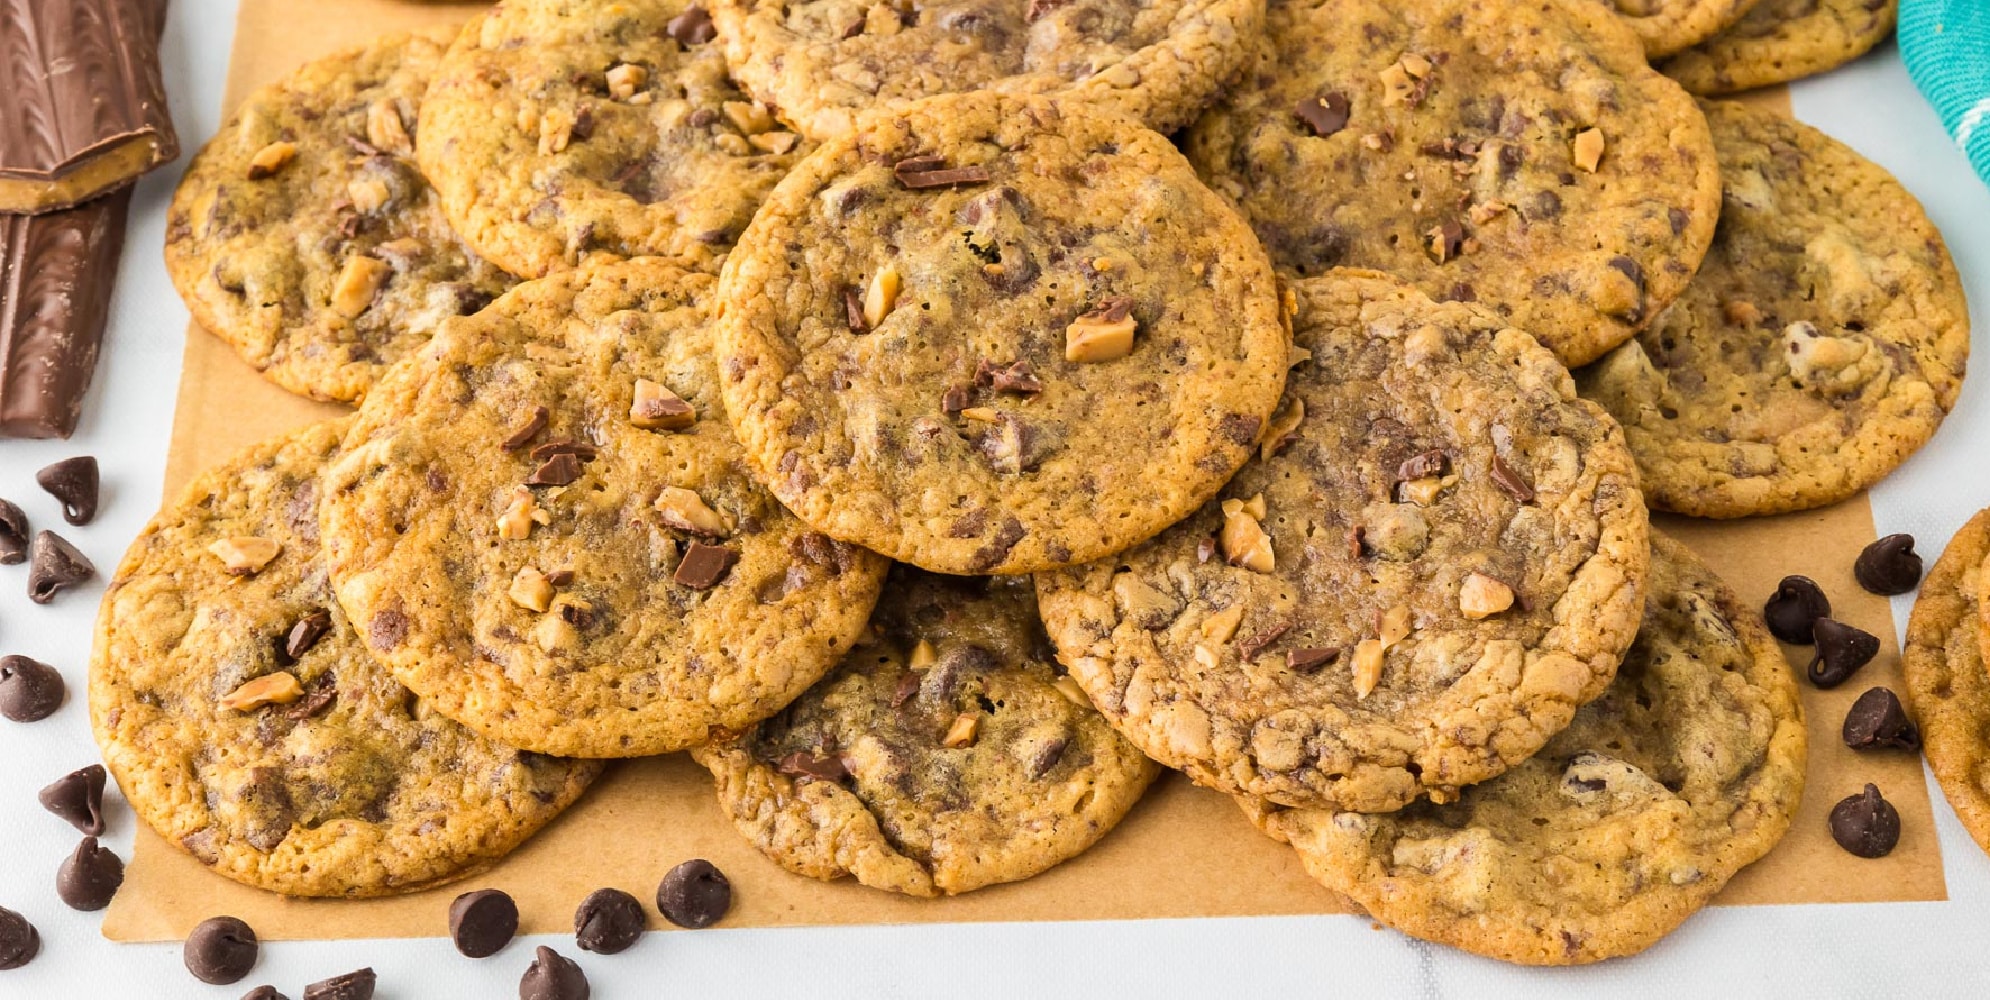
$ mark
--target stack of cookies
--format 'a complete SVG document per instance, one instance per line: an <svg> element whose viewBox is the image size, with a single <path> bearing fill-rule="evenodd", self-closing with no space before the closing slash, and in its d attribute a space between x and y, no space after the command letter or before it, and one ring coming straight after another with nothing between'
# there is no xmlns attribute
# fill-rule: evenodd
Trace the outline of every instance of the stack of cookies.
<svg viewBox="0 0 1990 1000"><path fill-rule="evenodd" d="M450 38L396 37L310 65L252 97L193 163L172 206L168 266L198 318L281 386L359 410L254 450L198 479L132 547L105 601L90 693L99 739L118 782L152 827L226 876L292 895L410 892L488 865L575 799L608 759L692 751L742 835L790 871L928 897L1026 878L1084 851L1129 811L1164 766L1229 796L1327 885L1405 932L1513 961L1564 965L1641 951L1780 839L1801 794L1805 745L1796 685L1763 621L1686 549L1651 530L1646 506L1719 518L1821 506L1865 488L1924 442L1956 399L1968 342L1959 278L1918 204L1884 172L1810 128L1736 104L1699 104L1650 62L1704 92L1853 58L1890 27L1891 8L1699 2L1280 0L889 2L506 0Z"/></svg>

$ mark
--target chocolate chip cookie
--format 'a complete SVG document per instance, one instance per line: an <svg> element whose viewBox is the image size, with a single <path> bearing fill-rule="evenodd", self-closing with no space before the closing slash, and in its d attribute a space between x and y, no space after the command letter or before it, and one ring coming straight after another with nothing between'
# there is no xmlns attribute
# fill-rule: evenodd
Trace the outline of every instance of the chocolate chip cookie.
<svg viewBox="0 0 1990 1000"><path fill-rule="evenodd" d="M1961 282L1939 235L1914 198L1885 171L1819 131L1773 113L1725 101L1706 105L1723 173L1725 200L1713 247L1688 290L1647 330L1577 376L1582 393L1609 409L1624 427L1652 506L1697 516L1732 517L1804 509L1830 504L1876 482L1928 440L1957 399L1968 353L1968 319Z"/></svg>
<svg viewBox="0 0 1990 1000"><path fill-rule="evenodd" d="M373 659L331 593L319 547L320 468L337 454L344 421L313 426L247 451L200 476L138 536L115 575L101 608L89 689L90 713L104 758L136 813L167 841L235 881L292 896L373 896L414 891L469 874L497 860L572 803L599 772L599 764L540 756L490 742L430 711Z"/></svg>
<svg viewBox="0 0 1990 1000"><path fill-rule="evenodd" d="M1661 63L1659 69L1692 93L1712 95L1725 94L1813 76L1854 60L1894 32L1899 0L1758 0L1746 14L1727 29Z"/></svg>
<svg viewBox="0 0 1990 1000"><path fill-rule="evenodd" d="M1239 204L1277 266L1310 276L1339 265L1381 269L1405 278L1436 299L1478 302L1532 333L1570 366L1586 363L1631 336L1681 292L1707 248L1719 206L1719 182L1711 140L1689 97L1648 67L1637 37L1599 4L1552 0L1491 4L1466 0L1275 0L1242 81L1189 131L1185 148L1204 179Z"/></svg>
<svg viewBox="0 0 1990 1000"><path fill-rule="evenodd" d="M476 250L517 275L536 278L595 256L671 255L712 264L726 252L771 187L807 149L799 136L777 124L768 105L756 103L735 87L703 11L677 0L509 0L466 28L448 52L423 107L418 157L439 191L449 219Z"/></svg>
<svg viewBox="0 0 1990 1000"><path fill-rule="evenodd" d="M981 90L1020 94L1054 94L1091 107L1120 112L1164 133L1186 125L1234 74L1263 23L1264 0L1159 0L1139 5L1096 0L952 0L874 3L851 0L713 0L710 14L740 81L808 136L823 140L848 134L862 112L875 108L897 109L928 96Z"/></svg>
<svg viewBox="0 0 1990 1000"><path fill-rule="evenodd" d="M1908 625L1903 660L1907 699L1921 735L1922 745L1930 767L1964 827L1981 847L1990 851L1990 741L1990 675L1986 671L1983 565L1990 554L1990 510L1979 512L1956 533L1922 582Z"/></svg>
<svg viewBox="0 0 1990 1000"><path fill-rule="evenodd" d="M726 410L759 477L803 520L832 536L938 572L1012 574L1086 562L1136 544L1203 504L1255 448L1281 388L1289 343L1269 265L1242 222L1204 187L1164 137L1073 100L985 93L939 97L871 119L854 135L824 145L777 187L725 266L719 342Z"/></svg>
<svg viewBox="0 0 1990 1000"><path fill-rule="evenodd" d="M1266 832L1295 846L1309 873L1399 931L1505 961L1534 965L1577 965L1645 950L1710 900L1738 870L1766 854L1787 831L1802 791L1807 744L1794 677L1759 616L1683 546L1653 534L1650 589L1637 639L1609 688L1535 757L1445 805L1420 803L1393 815L1245 806Z"/></svg>
<svg viewBox="0 0 1990 1000"><path fill-rule="evenodd" d="M1614 10L1642 39L1647 57L1654 59L1686 49L1722 31L1746 13L1759 0L1611 0Z"/></svg>
<svg viewBox="0 0 1990 1000"><path fill-rule="evenodd" d="M743 835L766 855L795 873L826 880L850 876L871 887L922 897L953 894L1030 877L1082 852L1110 830L1135 803L1160 769L1111 729L1061 673L1039 623L1028 579L944 577L901 566L893 570L867 635L837 669L784 711L738 737L692 752L716 776L720 805Z"/></svg>
<svg viewBox="0 0 1990 1000"><path fill-rule="evenodd" d="M1600 408L1576 398L1568 373L1534 339L1474 305L1433 302L1408 285L1378 273L1343 270L1296 282L1295 369L1260 452L1207 507L1140 548L1088 566L1037 576L1043 617L1065 665L1109 721L1146 753L1211 788L1299 806L1377 811L1399 808L1423 795L1454 800L1462 786L1492 778L1535 752L1607 685L1637 626L1648 556L1646 514L1623 436Z"/></svg>
<svg viewBox="0 0 1990 1000"><path fill-rule="evenodd" d="M418 110L445 43L423 35L394 35L307 65L253 94L191 162L170 206L165 256L168 272L198 323L226 341L268 378L292 392L323 400L352 401L363 395L388 365L416 349L448 318L474 312L511 286L511 277L471 252L450 230L438 198L413 161Z"/></svg>
<svg viewBox="0 0 1990 1000"><path fill-rule="evenodd" d="M522 285L474 317L454 321L410 364L378 387L360 410L345 452L326 472L323 524L334 590L373 652L436 711L509 746L570 756L617 757L659 754L706 742L714 730L746 728L792 700L838 661L861 630L883 580L886 560L807 529L752 480L720 411L709 310L715 278L654 259L594 265Z"/></svg>

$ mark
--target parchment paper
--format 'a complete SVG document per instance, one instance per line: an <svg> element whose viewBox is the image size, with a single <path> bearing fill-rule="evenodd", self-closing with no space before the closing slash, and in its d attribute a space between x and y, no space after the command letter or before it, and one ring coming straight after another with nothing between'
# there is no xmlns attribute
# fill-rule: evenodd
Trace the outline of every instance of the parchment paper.
<svg viewBox="0 0 1990 1000"><path fill-rule="evenodd" d="M1228 799L1169 774L1120 826L1087 854L1028 881L943 900L912 900L845 882L822 883L788 874L745 844L718 811L706 773L682 755L619 764L571 811L496 867L449 887L395 899L358 901L295 900L251 889L222 878L143 828L138 833L126 881L103 921L103 933L116 941L176 940L209 915L238 915L270 940L442 936L448 902L467 887L501 887L518 899L525 933L570 931L573 909L589 891L612 884L648 901L666 870L685 858L707 857L731 875L737 900L726 926L1163 918L1353 912L1347 903L1306 876L1291 851L1257 834ZM1785 573L1815 578L1832 598L1836 616L1882 636L1883 650L1853 681L1830 693L1804 687L1811 762L1803 806L1790 834L1769 857L1742 872L1717 900L1720 905L1945 900L1946 889L1919 757L1898 752L1855 754L1838 737L1844 713L1857 695L1876 683L1901 688L1888 603L1859 589L1850 576L1853 557L1875 534L1864 496L1826 510L1725 524L1661 516L1655 523L1690 545L1751 603L1767 596ZM271 434L345 411L291 396L261 379L224 344L197 328L190 330L166 476L169 498L196 472ZM478 7L379 0L242 0L226 103L308 61L384 32L458 23ZM1827 835L1825 817L1833 803L1869 782L1877 782L1902 815L1903 839L1889 858L1863 861L1840 850ZM1752 97L1787 110L1787 98L1778 91ZM1809 651L1791 649L1792 662L1800 668Z"/></svg>

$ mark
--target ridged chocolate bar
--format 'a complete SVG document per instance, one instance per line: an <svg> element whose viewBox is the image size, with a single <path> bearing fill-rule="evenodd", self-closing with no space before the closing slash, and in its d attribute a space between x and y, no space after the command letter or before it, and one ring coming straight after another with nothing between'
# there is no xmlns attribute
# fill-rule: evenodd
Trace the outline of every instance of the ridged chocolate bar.
<svg viewBox="0 0 1990 1000"><path fill-rule="evenodd" d="M74 431L93 371L106 322L123 240L131 192L129 188L72 209L35 216L0 215L0 437L66 438Z"/></svg>
<svg viewBox="0 0 1990 1000"><path fill-rule="evenodd" d="M167 0L0 0L0 121L0 212L37 213L60 210L127 185L144 173L178 157L178 139L170 121L157 50Z"/></svg>

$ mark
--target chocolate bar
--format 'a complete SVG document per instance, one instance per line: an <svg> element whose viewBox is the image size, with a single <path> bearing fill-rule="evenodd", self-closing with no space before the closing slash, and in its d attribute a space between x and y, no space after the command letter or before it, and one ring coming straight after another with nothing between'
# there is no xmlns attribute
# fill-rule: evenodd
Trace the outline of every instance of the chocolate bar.
<svg viewBox="0 0 1990 1000"><path fill-rule="evenodd" d="M95 364L109 310L109 303L122 247L132 189L127 189L69 210L34 216L0 215L0 437L67 438L74 431Z"/></svg>
<svg viewBox="0 0 1990 1000"><path fill-rule="evenodd" d="M178 157L178 140L169 116L157 51L166 0L0 0L0 125L0 213L43 213L67 208L127 185L143 174Z"/></svg>

